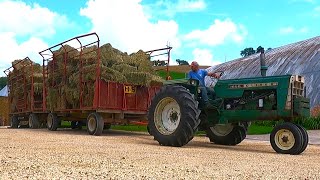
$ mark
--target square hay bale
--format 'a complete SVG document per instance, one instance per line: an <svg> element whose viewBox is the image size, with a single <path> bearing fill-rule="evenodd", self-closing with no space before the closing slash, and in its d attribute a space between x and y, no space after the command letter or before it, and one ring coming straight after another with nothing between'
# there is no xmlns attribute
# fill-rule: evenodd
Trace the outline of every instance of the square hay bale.
<svg viewBox="0 0 320 180"><path fill-rule="evenodd" d="M121 64L115 64L112 66L112 70L113 69L122 73L131 72L137 72L137 67L132 66L128 64L123 63Z"/></svg>
<svg viewBox="0 0 320 180"><path fill-rule="evenodd" d="M155 76L149 73L143 72L128 72L130 73L126 73L125 76L127 78L127 82L135 85L152 86L157 85L161 85L163 82L162 78Z"/></svg>

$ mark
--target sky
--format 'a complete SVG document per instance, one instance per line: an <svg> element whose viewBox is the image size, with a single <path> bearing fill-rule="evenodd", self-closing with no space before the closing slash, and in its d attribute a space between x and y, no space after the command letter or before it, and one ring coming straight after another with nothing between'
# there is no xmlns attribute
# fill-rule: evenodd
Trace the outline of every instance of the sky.
<svg viewBox="0 0 320 180"><path fill-rule="evenodd" d="M196 60L201 65L213 66L228 61L240 58L240 51L247 47L251 47L255 49L259 46L266 48L274 48L320 35L320 0L248 0L236 1L226 0L222 1L214 0L70 0L66 1L58 0L53 1L43 0L28 0L22 1L0 0L0 76L5 76L3 70L11 66L13 60L27 57L38 63L42 63L42 57L38 54L41 51L73 37L88 33L95 32L99 35L101 45L109 42L114 47L124 52L132 53L141 49L145 51L165 47L169 45L173 48L171 52L171 64L176 64L176 59L181 59L190 62Z"/></svg>

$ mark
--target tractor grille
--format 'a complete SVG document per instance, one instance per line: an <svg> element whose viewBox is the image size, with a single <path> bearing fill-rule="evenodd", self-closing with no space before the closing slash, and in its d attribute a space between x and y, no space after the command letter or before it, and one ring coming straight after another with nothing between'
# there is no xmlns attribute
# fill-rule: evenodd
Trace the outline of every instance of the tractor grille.
<svg viewBox="0 0 320 180"><path fill-rule="evenodd" d="M296 96L304 97L305 90L304 89L304 81L305 83L304 77L297 75L292 75L290 79L290 84L289 84L287 100L286 105L286 109L291 109L292 107L292 105L293 97Z"/></svg>
<svg viewBox="0 0 320 180"><path fill-rule="evenodd" d="M291 76L291 80L289 81L291 81L290 86L292 86L292 95L300 96L304 96L304 77L296 75L295 76Z"/></svg>

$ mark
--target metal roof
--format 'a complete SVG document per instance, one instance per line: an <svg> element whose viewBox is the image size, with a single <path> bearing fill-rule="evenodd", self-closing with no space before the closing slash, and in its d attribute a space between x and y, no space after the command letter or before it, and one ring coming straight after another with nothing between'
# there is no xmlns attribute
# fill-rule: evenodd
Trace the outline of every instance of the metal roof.
<svg viewBox="0 0 320 180"><path fill-rule="evenodd" d="M265 51L266 64L268 67L267 76L282 75L290 74L303 75L305 78L305 83L307 90L307 97L310 98L310 104L313 108L316 105L320 104L320 40L320 36L312 38L273 49ZM260 53L256 53L256 54L234 60L211 67L206 70L211 71L224 71L224 76L220 79L229 79L251 77L260 77ZM206 77L206 83L210 83L211 81L209 77Z"/></svg>

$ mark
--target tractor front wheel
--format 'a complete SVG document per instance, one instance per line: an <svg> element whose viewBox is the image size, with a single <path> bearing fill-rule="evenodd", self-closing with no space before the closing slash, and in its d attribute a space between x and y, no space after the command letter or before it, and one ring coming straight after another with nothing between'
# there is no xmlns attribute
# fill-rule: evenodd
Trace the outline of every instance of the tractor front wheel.
<svg viewBox="0 0 320 180"><path fill-rule="evenodd" d="M270 136L270 142L272 147L277 153L286 154L290 154L294 155L299 154L301 153L305 145L304 143L306 140L303 135L303 134L299 128L299 127L292 123L286 122L275 127L271 133Z"/></svg>
<svg viewBox="0 0 320 180"><path fill-rule="evenodd" d="M186 144L193 139L195 133L200 122L199 118L200 111L198 108L198 102L195 100L193 95L185 88L181 86L172 85L162 87L158 93L154 97L149 108L148 115L148 123L149 133L158 141L160 145L169 146L180 147Z"/></svg>
<svg viewBox="0 0 320 180"><path fill-rule="evenodd" d="M210 140L210 142L212 142L216 144L225 145L236 145L242 142L246 137L246 129L244 125L235 125L230 123L228 124L217 124L211 127L208 127L206 132L208 137Z"/></svg>

